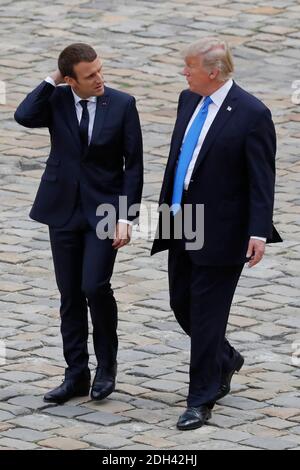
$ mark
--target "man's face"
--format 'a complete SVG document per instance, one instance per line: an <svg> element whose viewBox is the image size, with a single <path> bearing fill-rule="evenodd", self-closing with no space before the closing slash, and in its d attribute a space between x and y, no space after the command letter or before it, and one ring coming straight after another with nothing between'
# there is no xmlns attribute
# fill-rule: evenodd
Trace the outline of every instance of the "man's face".
<svg viewBox="0 0 300 470"><path fill-rule="evenodd" d="M92 96L100 96L104 94L104 78L102 72L102 65L101 61L98 57L92 62L80 62L74 66L74 72L77 78L70 78L67 82L74 90L76 94L82 98L88 98Z"/></svg>
<svg viewBox="0 0 300 470"><path fill-rule="evenodd" d="M200 56L189 56L185 58L185 66L183 70L183 74L186 78L190 89L190 91L200 94L202 96L207 96L211 93L212 82L211 73L207 72L204 68L202 64L203 60Z"/></svg>

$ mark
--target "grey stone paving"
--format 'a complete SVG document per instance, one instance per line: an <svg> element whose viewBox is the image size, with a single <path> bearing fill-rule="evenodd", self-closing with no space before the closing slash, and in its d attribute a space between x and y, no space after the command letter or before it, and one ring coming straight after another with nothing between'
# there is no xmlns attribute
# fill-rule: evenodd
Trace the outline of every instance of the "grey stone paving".
<svg viewBox="0 0 300 470"><path fill-rule="evenodd" d="M100 0L20 1L2 0L0 7L0 80L6 84L7 104L1 104L0 166L1 178L0 304L1 320L0 339L6 346L6 363L0 367L0 449L254 449L300 449L300 413L299 370L296 354L300 347L299 322L300 290L300 250L299 201L300 179L299 146L300 97L296 87L300 88L299 42L300 6L296 0L247 1L211 0L168 1ZM175 115L178 93L186 85L180 73L182 65L179 49L196 38L211 33L224 34L234 48L237 81L268 104L272 111L278 135L277 190L274 221L285 240L283 244L268 247L266 257L260 265L250 270L246 267L235 297L227 335L245 356L246 362L240 373L234 377L232 394L218 404L209 425L193 432L179 433L174 426L184 407L187 388L188 341L179 329L169 309L167 289L166 254L149 259L150 241L136 237L131 245L119 253L113 283L119 304L120 356L117 392L103 403L93 403L86 398L73 400L65 406L47 406L41 400L43 393L60 382L64 366L59 332L58 309L59 301L55 283L46 227L29 220L28 215L49 148L49 139L46 130L26 130L17 125L12 118L14 110L25 94L56 68L56 58L62 47L71 42L89 42L97 48L103 58L107 83L136 95L142 122L145 147L146 182L144 192L144 204L148 207L157 201Z"/></svg>

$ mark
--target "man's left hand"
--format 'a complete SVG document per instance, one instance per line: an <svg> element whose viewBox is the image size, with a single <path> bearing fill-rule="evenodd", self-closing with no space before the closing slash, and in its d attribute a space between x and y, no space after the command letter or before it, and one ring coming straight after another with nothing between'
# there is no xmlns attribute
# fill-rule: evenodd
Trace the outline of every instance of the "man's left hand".
<svg viewBox="0 0 300 470"><path fill-rule="evenodd" d="M118 249L128 244L131 238L132 230L132 229L131 225L124 222L118 222L116 225L113 244L112 243L113 248Z"/></svg>
<svg viewBox="0 0 300 470"><path fill-rule="evenodd" d="M248 248L246 256L248 258L250 258L248 265L250 268L254 266L260 262L263 257L265 250L265 242L260 240L250 238L248 246Z"/></svg>

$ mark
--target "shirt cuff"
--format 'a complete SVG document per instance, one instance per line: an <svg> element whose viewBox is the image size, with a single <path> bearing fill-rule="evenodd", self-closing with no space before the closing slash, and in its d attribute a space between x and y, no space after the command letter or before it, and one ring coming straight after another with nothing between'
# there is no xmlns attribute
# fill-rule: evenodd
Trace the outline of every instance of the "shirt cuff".
<svg viewBox="0 0 300 470"><path fill-rule="evenodd" d="M56 86L56 84L53 78L49 76L47 76L44 81L45 81L50 84L54 86L55 88Z"/></svg>
<svg viewBox="0 0 300 470"><path fill-rule="evenodd" d="M126 223L127 224L131 226L134 224L130 221L123 219L119 219L118 222Z"/></svg>
<svg viewBox="0 0 300 470"><path fill-rule="evenodd" d="M260 240L266 243L267 238L264 237L252 236L249 238L254 239Z"/></svg>

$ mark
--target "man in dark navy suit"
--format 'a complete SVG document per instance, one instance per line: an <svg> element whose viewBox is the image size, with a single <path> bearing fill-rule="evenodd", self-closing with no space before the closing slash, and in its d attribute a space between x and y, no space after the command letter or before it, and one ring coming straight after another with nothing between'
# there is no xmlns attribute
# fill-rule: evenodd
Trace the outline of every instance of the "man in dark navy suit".
<svg viewBox="0 0 300 470"><path fill-rule="evenodd" d="M191 339L190 376L187 408L178 421L177 427L182 430L194 429L202 426L210 417L215 402L229 392L232 375L242 367L244 359L225 338L228 317L234 293L245 262L249 260L249 267L256 265L263 257L266 242L282 241L272 224L274 194L276 138L270 111L262 102L239 87L232 79L233 65L232 56L226 43L218 38L204 38L186 48L184 73L190 88L182 92L179 99L177 116L159 202L160 206L171 207L171 238L163 227L168 225L163 219L169 215L164 211L160 211L158 230L151 254L169 249L169 275L170 303L178 322ZM204 212L203 219L201 215L201 206ZM178 227L183 231L182 237Z"/></svg>
<svg viewBox="0 0 300 470"><path fill-rule="evenodd" d="M58 59L58 69L52 76L47 78L24 99L15 112L16 121L27 128L48 127L51 140L51 150L30 215L34 219L49 226L50 239L57 283L61 296L61 328L64 355L67 365L64 381L60 386L46 394L44 400L49 402L62 403L75 396L88 395L90 387L90 372L88 364L88 321L87 312L89 307L93 325L93 342L98 365L92 387L91 395L93 399L100 400L112 393L115 387L118 342L117 333L117 306L110 283L117 250L129 242L131 235L131 225L137 217L143 182L142 139L139 119L134 98L127 94L105 86L101 61L94 49L86 44L78 43L69 46L63 50Z"/></svg>

